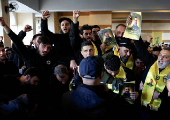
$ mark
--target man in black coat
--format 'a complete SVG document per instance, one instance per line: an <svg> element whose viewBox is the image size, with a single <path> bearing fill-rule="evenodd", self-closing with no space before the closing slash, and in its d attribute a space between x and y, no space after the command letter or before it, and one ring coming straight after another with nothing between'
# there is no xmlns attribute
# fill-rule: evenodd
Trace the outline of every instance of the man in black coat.
<svg viewBox="0 0 170 120"><path fill-rule="evenodd" d="M109 90L106 84L100 83L102 76L102 72L104 61L101 57L91 56L89 56L81 61L79 68L79 73L81 76L83 80L83 84L79 86L76 90L73 90L64 94L62 99L63 113L65 113L64 117L67 119L73 118L76 120L80 119L80 118L84 120L91 119L89 120L98 119L100 120L110 118L111 115L114 114L118 115L119 117L121 119L125 118L128 119L126 115L127 112L121 112L122 108L121 103L126 103L126 102L123 98L119 98L119 95L116 94L111 91L113 90ZM123 116L119 116L123 113L125 115ZM132 119L134 117L132 116L128 118ZM126 105L126 109L130 109Z"/></svg>
<svg viewBox="0 0 170 120"><path fill-rule="evenodd" d="M63 29L62 34L55 34L48 30L48 19L50 16L50 15L49 11L44 11L42 12L41 27L41 34L44 35L45 35L51 38L54 44L54 51L55 51L57 56L59 56L60 60L66 62L67 64L70 63L70 67L73 68L73 67L77 67L77 64L75 63L75 59L73 50L71 44L72 46L72 40L70 40L70 38L75 39L71 37L74 37L74 35L72 35L72 31L70 35L70 31L71 21L69 18L61 19L60 19L60 23L62 24L61 22L64 21L68 22L64 24L64 29L63 27L62 31Z"/></svg>
<svg viewBox="0 0 170 120"><path fill-rule="evenodd" d="M6 55L5 51L4 46L3 44L0 44L0 68L1 66L0 73L0 78L4 76L5 75L14 75L19 73L19 69L18 68L14 63L13 61L8 61L10 60L6 59Z"/></svg>

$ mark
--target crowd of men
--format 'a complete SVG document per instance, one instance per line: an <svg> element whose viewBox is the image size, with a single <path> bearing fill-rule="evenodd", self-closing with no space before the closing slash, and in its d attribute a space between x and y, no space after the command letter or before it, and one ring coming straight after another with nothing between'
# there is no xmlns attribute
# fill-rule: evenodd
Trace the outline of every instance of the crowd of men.
<svg viewBox="0 0 170 120"><path fill-rule="evenodd" d="M42 11L41 28L41 34L37 34L32 37L32 42L33 46L25 46L22 40L26 35L26 33L32 30L31 26L27 25L16 35L6 24L2 16L0 19L0 25L5 31L13 43L10 55L6 53L4 43L0 42L0 119L63 119L88 119L92 120L109 119L114 119L155 120L168 117L168 108L170 105L169 97L170 83L170 47L155 47L152 51L148 50L151 38L149 38L145 43L140 36L140 40L133 40L123 37L126 26L122 24L117 25L114 33L117 45L106 51L107 44L101 42L101 41L97 33L100 29L99 25L89 26L88 24L84 25L79 29L79 24L78 19L80 15L80 11L76 10L73 13L73 20L65 17L60 19L61 30L60 34L55 34L48 30L48 19L50 15L49 11ZM124 95L121 95L119 87L126 82L135 83L132 91L129 85L124 88ZM131 20L130 15L127 19L127 23L130 24Z"/></svg>

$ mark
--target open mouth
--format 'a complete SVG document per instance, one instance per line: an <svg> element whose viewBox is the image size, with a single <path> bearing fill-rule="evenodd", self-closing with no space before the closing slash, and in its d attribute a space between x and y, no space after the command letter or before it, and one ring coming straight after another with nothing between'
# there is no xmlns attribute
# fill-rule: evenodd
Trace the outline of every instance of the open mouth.
<svg viewBox="0 0 170 120"><path fill-rule="evenodd" d="M46 52L42 52L43 55L46 55L48 53Z"/></svg>
<svg viewBox="0 0 170 120"><path fill-rule="evenodd" d="M161 60L159 60L158 63L162 65L164 62Z"/></svg>
<svg viewBox="0 0 170 120"><path fill-rule="evenodd" d="M67 29L64 29L65 32L67 32Z"/></svg>

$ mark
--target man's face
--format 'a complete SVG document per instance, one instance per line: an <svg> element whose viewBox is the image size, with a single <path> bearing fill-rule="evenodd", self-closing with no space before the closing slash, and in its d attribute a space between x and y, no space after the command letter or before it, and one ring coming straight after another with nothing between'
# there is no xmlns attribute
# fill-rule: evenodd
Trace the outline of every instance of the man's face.
<svg viewBox="0 0 170 120"><path fill-rule="evenodd" d="M160 53L160 51L152 51L152 53L153 57L158 56Z"/></svg>
<svg viewBox="0 0 170 120"><path fill-rule="evenodd" d="M67 20L63 20L61 23L61 29L63 32L64 33L69 33L70 31L71 26L69 22Z"/></svg>
<svg viewBox="0 0 170 120"><path fill-rule="evenodd" d="M119 54L121 58L121 61L125 63L127 62L131 54L131 50L129 48L123 47L119 47Z"/></svg>
<svg viewBox="0 0 170 120"><path fill-rule="evenodd" d="M137 18L134 19L134 24L137 25Z"/></svg>
<svg viewBox="0 0 170 120"><path fill-rule="evenodd" d="M87 45L89 46L84 46L82 49L81 53L85 59L86 58L89 56L94 56L94 49L92 45Z"/></svg>
<svg viewBox="0 0 170 120"><path fill-rule="evenodd" d="M163 69L167 67L169 65L170 61L170 51L166 50L161 50L159 56L158 57L157 64L159 68Z"/></svg>
<svg viewBox="0 0 170 120"><path fill-rule="evenodd" d="M110 37L109 34L110 33L106 33L104 34L106 38Z"/></svg>
<svg viewBox="0 0 170 120"><path fill-rule="evenodd" d="M0 47L0 62L1 62L5 61L6 57L6 55L4 47Z"/></svg>
<svg viewBox="0 0 170 120"><path fill-rule="evenodd" d="M32 76L34 77L30 78L30 84L36 86L37 86L39 82L39 78L36 76Z"/></svg>
<svg viewBox="0 0 170 120"><path fill-rule="evenodd" d="M61 78L60 79L59 75L56 75L56 77L58 80L59 81L63 84L65 84L67 81L69 77L67 74L63 73L63 76L65 77Z"/></svg>
<svg viewBox="0 0 170 120"><path fill-rule="evenodd" d="M107 69L106 70L110 75L115 76L119 73L119 70L112 71Z"/></svg>
<svg viewBox="0 0 170 120"><path fill-rule="evenodd" d="M92 36L94 40L98 40L99 38L98 33L97 32L101 30L98 28L93 28L92 30L93 36Z"/></svg>
<svg viewBox="0 0 170 120"><path fill-rule="evenodd" d="M91 41L92 37L92 31L90 30L83 30L83 39L84 37L87 41Z"/></svg>
<svg viewBox="0 0 170 120"><path fill-rule="evenodd" d="M11 53L11 50L10 50L6 51L7 58L8 57L9 57Z"/></svg>
<svg viewBox="0 0 170 120"><path fill-rule="evenodd" d="M118 37L123 37L123 35L125 31L126 27L124 26L120 26L116 29L115 34L115 36ZM120 38L117 40L122 40Z"/></svg>
<svg viewBox="0 0 170 120"><path fill-rule="evenodd" d="M142 67L144 64L142 60L138 59L135 60L136 67Z"/></svg>
<svg viewBox="0 0 170 120"><path fill-rule="evenodd" d="M125 90L124 88L125 93L129 93L130 91L130 87L125 87Z"/></svg>
<svg viewBox="0 0 170 120"><path fill-rule="evenodd" d="M51 45L50 44L46 44L40 43L38 49L39 53L41 56L45 56L49 53L51 49Z"/></svg>

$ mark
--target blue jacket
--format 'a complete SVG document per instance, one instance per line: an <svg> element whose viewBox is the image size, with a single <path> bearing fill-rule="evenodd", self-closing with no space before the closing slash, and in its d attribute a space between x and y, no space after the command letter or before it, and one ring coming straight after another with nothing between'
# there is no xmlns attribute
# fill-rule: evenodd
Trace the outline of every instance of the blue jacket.
<svg viewBox="0 0 170 120"><path fill-rule="evenodd" d="M101 85L97 86L91 86L83 84L82 84L75 90L70 91L64 94L62 98L62 103L63 113L65 113L65 119L69 119L74 118L74 120L83 119L91 119L89 120L97 119L97 120L110 118L110 115L115 114L120 114L123 108L122 109L121 103L126 103L126 101L124 99L120 98L118 94L113 93L112 90L107 91L109 92L104 91L104 86ZM126 107L126 105L122 106L125 107Z"/></svg>

